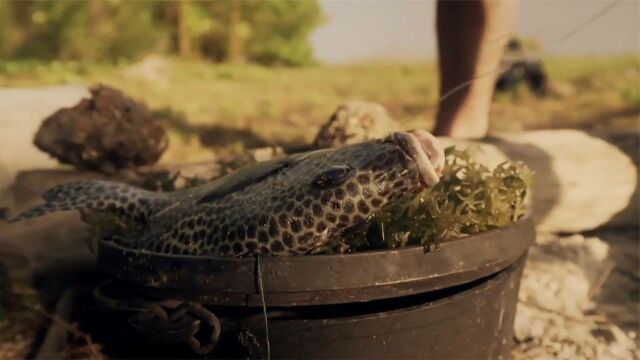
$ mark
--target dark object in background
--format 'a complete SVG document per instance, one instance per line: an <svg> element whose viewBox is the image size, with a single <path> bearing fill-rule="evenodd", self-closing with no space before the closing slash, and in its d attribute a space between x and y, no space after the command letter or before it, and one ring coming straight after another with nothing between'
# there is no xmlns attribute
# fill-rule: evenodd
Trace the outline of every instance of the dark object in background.
<svg viewBox="0 0 640 360"><path fill-rule="evenodd" d="M44 120L35 137L34 144L40 149L48 153L63 163L70 164L80 169L91 169L106 173L113 173L117 170L156 163L168 146L168 139L164 129L144 104L128 97L118 90L107 86L99 85L90 89L92 97L81 101L73 107L59 110Z"/></svg>
<svg viewBox="0 0 640 360"><path fill-rule="evenodd" d="M496 90L505 92L513 90L517 87L519 83L525 82L534 93L539 96L545 96L547 92L547 84L548 80L541 61L537 56L533 56L524 52L521 42L517 39L511 39L507 45L506 53L501 62L501 68L506 70L501 73L496 82Z"/></svg>

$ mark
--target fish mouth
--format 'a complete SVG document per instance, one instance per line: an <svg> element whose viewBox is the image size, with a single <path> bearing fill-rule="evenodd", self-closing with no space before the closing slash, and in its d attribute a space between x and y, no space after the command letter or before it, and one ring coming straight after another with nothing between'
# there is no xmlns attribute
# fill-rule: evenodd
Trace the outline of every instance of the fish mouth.
<svg viewBox="0 0 640 360"><path fill-rule="evenodd" d="M405 132L398 132L390 135L388 139L397 144L403 153L415 162L422 182L427 186L432 187L438 183L444 167L445 157L443 149L436 137L424 130L418 129Z"/></svg>

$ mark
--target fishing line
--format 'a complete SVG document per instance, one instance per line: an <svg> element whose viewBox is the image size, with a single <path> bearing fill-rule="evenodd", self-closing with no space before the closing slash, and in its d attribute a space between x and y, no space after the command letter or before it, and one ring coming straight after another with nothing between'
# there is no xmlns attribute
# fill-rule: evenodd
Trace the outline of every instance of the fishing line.
<svg viewBox="0 0 640 360"><path fill-rule="evenodd" d="M623 0L614 0L598 12L588 18L573 29L564 35L563 35L559 40L555 41L559 43L569 38L602 16L608 12L616 5Z"/></svg>
<svg viewBox="0 0 640 360"><path fill-rule="evenodd" d="M607 13L623 0L614 0L600 10L580 23L574 28L553 42L551 43L561 43L574 35ZM487 76L491 76L505 71L499 67L498 68L484 73L478 76L463 82L462 82L449 90L438 99L438 103L442 102L452 95L460 91L474 83L474 82ZM511 33L507 34L499 35L488 41L493 42L502 40L506 37L511 35ZM411 120L405 120L406 122Z"/></svg>
<svg viewBox="0 0 640 360"><path fill-rule="evenodd" d="M270 360L270 344L267 312L262 277L262 271L260 263L260 256L258 255L256 259L257 275L257 280L262 306L265 329L267 355L267 359ZM582 22L573 29L565 34L556 41L557 43L562 42L571 37L599 18L607 13L623 0L614 0L602 9ZM437 102L441 102L457 92L472 84L473 82L485 77L488 76L494 75L503 71L499 66L498 68L484 73L476 77L461 83L448 91L439 98ZM489 41L493 42L502 40L506 37L511 35L511 33L497 36Z"/></svg>
<svg viewBox="0 0 640 360"><path fill-rule="evenodd" d="M260 261L260 254L256 258L256 269L258 289L260 294L262 307L263 315L265 330L266 346L267 354L267 360L270 360L271 353L270 348L270 343L269 332L267 311L263 285L262 276L262 271Z"/></svg>
<svg viewBox="0 0 640 360"><path fill-rule="evenodd" d="M476 77L461 83L456 86L448 91L448 92L441 96L438 102L442 102L448 98L448 97L470 85L477 80L479 80L487 76L493 75L497 73L499 73L503 71L504 70L499 67L498 68L494 70L488 71Z"/></svg>

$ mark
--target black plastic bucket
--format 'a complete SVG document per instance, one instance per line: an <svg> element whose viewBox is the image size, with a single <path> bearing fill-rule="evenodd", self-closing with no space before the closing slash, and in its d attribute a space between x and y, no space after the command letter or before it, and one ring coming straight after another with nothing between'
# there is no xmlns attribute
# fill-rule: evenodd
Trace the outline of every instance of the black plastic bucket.
<svg viewBox="0 0 640 360"><path fill-rule="evenodd" d="M208 323L214 328L203 336L214 340L210 347L190 347L198 352L222 357L237 356L289 358L508 358L512 343L513 325L519 282L527 251L536 236L531 219L523 219L512 226L442 243L439 251L425 252L422 247L416 247L342 255L232 259L228 258L174 256L126 250L103 242L98 246L98 265L129 293L136 293L148 305L172 307L185 303L203 309L208 315L199 319L198 326ZM133 324L144 333L166 344L176 342L184 334L174 329L160 334L165 328L146 329L137 319L149 319L149 307L132 314ZM266 327L262 306L262 294L267 313ZM198 318L193 311L182 311L193 319ZM203 335L195 326L191 335ZM148 346L156 351L163 347Z"/></svg>

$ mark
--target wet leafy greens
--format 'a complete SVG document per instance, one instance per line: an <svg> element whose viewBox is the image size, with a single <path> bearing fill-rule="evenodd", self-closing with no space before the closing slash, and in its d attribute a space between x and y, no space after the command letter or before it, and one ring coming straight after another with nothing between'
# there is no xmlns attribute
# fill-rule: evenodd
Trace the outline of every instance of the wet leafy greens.
<svg viewBox="0 0 640 360"><path fill-rule="evenodd" d="M453 147L445 149L446 162L442 177L439 183L405 202L387 209L375 219L380 223L385 245L390 248L395 248L420 244L429 247L447 239L462 237L489 230L506 226L516 221L525 215L525 200L532 181L532 171L521 162L504 162L492 170L476 161L470 150L460 150Z"/></svg>

